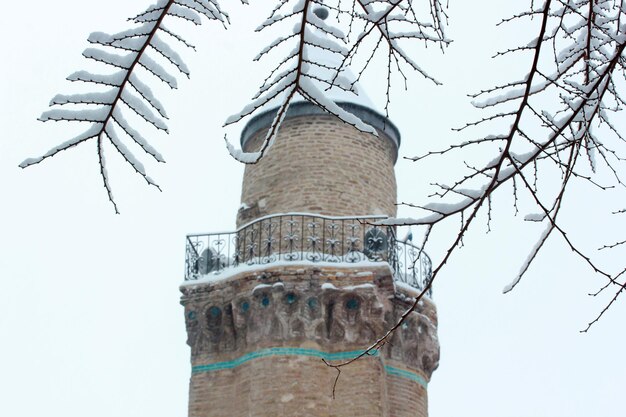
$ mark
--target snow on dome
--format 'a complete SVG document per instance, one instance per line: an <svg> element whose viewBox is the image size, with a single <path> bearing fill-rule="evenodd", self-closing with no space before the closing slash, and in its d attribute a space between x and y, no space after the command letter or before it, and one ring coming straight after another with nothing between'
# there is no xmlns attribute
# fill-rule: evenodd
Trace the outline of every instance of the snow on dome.
<svg viewBox="0 0 626 417"><path fill-rule="evenodd" d="M267 129L275 123L279 109L287 109L281 116L281 121L289 117L329 113L360 130L377 136L382 132L398 149L400 144L400 133L390 120L379 111L372 101L360 86L354 73L343 60L350 53L344 42L346 35L338 28L325 22L330 13L327 8L316 6L311 13L306 13L307 24L303 27L295 25L292 37L302 39L304 44L292 51L292 58L299 57L300 60L291 62L282 71L272 75L272 80L267 79L254 99L243 110L227 119L226 125L234 123L264 108L248 121L241 133L240 142L242 151L249 139L262 129ZM261 154L236 151L229 143L228 148L231 155L241 162L252 163L257 161ZM257 59L263 56L274 47L288 40L287 36L274 41L258 55ZM271 146L274 138L273 133L266 137L267 147ZM272 24L278 17L274 16L265 22L265 26Z"/></svg>
<svg viewBox="0 0 626 417"><path fill-rule="evenodd" d="M323 48L308 46L304 49L305 59L310 62L317 63L318 65L311 64L310 69L308 73L313 76L325 80L332 80L336 73L336 69L340 68L343 60L343 56L337 53L331 52L331 48L325 43L329 40L328 35L321 30L315 30L315 36ZM365 92L358 82L352 85L354 92L347 91L335 85L330 89L321 83L317 82L320 88L325 94L330 99L336 103L351 103L367 107L373 110L378 111L373 102ZM343 67L336 80L338 84L351 84L356 78L352 70L348 67ZM326 24L325 21L329 15L328 9L324 7L316 7L313 12L317 19L323 22L325 27L339 31L335 28ZM297 98L294 102L303 101L307 101L299 94Z"/></svg>

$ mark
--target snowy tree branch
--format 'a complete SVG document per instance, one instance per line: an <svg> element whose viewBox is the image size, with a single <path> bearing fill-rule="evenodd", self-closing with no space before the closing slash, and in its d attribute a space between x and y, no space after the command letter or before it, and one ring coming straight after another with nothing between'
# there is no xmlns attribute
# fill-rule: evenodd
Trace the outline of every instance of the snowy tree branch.
<svg viewBox="0 0 626 417"><path fill-rule="evenodd" d="M142 134L127 122L124 113L129 111L157 129L167 133L168 129L163 119L168 119L165 110L148 85L143 82L138 70L141 68L174 89L177 85L175 77L151 56L150 52L155 53L184 75L189 76L189 70L180 56L166 41L158 36L159 30L186 46L190 46L182 37L163 27L164 20L168 17L175 17L197 25L201 23L201 15L210 20L224 21L228 16L219 9L215 0L161 0L130 20L140 26L113 35L97 32L92 33L88 39L90 43L115 50L125 51L126 55L120 55L96 48L87 48L83 54L87 58L121 70L112 74L93 74L86 71L79 71L70 75L69 80L113 87L107 91L55 96L51 101L51 106L72 105L79 109L52 109L43 113L39 120L48 121L91 122L88 130L72 139L54 147L40 157L26 159L19 166L24 168L37 164L61 152L91 140L95 140L101 177L108 197L116 213L119 213L109 181L104 145L107 140L138 175L143 177L146 182L160 190L159 186L148 176L142 164L125 144L113 126L118 125L127 137L158 162L164 162L162 157ZM95 110L87 107L98 106Z"/></svg>

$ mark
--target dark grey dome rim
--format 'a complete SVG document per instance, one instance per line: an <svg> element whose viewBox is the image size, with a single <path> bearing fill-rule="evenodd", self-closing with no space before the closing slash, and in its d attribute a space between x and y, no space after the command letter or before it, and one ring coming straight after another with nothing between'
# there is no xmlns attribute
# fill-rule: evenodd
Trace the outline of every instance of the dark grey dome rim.
<svg viewBox="0 0 626 417"><path fill-rule="evenodd" d="M363 121L376 129L390 139L395 146L397 151L399 150L401 139L400 133L397 127L386 117L368 107L359 104L348 102L336 102L340 107L358 117ZM250 138L261 129L269 128L274 118L278 108L276 107L263 112L252 118L246 125L242 131L240 141L242 149ZM314 115L330 115L330 113L316 105L309 102L297 102L291 104L286 114L285 119L301 116Z"/></svg>

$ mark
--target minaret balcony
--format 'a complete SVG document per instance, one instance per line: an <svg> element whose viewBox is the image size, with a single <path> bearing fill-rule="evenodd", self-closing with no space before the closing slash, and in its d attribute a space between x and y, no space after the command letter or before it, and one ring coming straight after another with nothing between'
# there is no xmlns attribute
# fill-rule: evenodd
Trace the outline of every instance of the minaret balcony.
<svg viewBox="0 0 626 417"><path fill-rule="evenodd" d="M410 286L421 291L429 281L432 273L432 263L427 254L411 243L410 234L404 239L396 238L396 227L378 224L387 216L370 216L336 217L305 213L286 213L269 215L255 220L231 232L192 234L186 236L186 252L185 281L220 279L240 272L262 268L268 264L272 266L315 263L321 265L336 266L340 264L365 266L369 263L387 263L392 270L395 282ZM432 298L432 290L426 294Z"/></svg>

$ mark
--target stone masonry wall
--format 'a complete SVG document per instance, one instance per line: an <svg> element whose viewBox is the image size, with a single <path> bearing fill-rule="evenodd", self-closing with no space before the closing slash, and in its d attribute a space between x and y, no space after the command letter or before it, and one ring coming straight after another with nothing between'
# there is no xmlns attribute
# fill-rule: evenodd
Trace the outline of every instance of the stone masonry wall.
<svg viewBox="0 0 626 417"><path fill-rule="evenodd" d="M384 333L406 309L415 293L394 287L390 268L386 265L322 266L296 263L288 266L269 265L247 272L232 271L205 281L189 282L181 287L192 363L189 410L189 417L353 417L427 417L426 385L438 363L439 349L436 335L437 319L434 303L424 300L388 343L373 355L362 359L343 369L337 386L336 397L332 399L332 385L337 372L323 363L322 359L337 362L352 358Z"/></svg>
<svg viewBox="0 0 626 417"><path fill-rule="evenodd" d="M330 115L303 116L284 120L274 146L257 164L246 166L241 197L242 207L237 216L237 226L268 214L292 212L303 212L339 216L383 214L393 217L396 213L396 185L394 166L397 155L396 146L382 132L378 137L362 132ZM246 151L258 150L265 133L264 129L256 134L245 146Z"/></svg>

